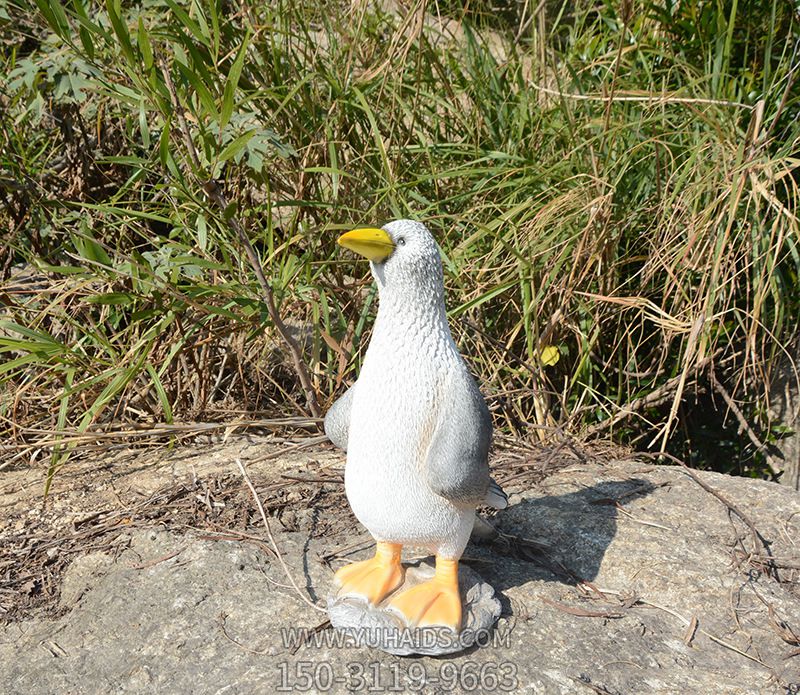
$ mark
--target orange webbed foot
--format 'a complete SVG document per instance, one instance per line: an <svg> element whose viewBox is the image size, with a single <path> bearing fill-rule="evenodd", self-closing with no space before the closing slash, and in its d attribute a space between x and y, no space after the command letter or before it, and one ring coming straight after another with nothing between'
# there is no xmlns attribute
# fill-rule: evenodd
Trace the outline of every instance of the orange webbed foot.
<svg viewBox="0 0 800 695"><path fill-rule="evenodd" d="M340 568L335 575L335 582L339 587L338 596L352 595L360 596L375 606L404 582L404 570L400 561L402 547L397 544L378 542L375 555L372 559L354 563Z"/></svg>
<svg viewBox="0 0 800 695"><path fill-rule="evenodd" d="M447 627L458 633L461 625L462 606L458 583L458 561L436 557L436 575L431 579L404 591L391 600L388 607L402 615L410 626L434 626Z"/></svg>

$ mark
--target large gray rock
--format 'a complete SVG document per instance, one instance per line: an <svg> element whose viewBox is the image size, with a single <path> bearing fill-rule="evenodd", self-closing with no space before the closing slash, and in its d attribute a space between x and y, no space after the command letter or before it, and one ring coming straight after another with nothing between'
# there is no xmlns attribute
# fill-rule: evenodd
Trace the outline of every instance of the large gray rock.
<svg viewBox="0 0 800 695"><path fill-rule="evenodd" d="M789 355L780 353L773 368L769 392L770 396L767 411L773 425L780 425L788 430L785 435L775 441L774 446L780 454L780 458L777 462L783 472L779 482L800 491L800 385L797 368L800 363L800 340L795 339L794 345L789 346ZM777 463L773 457L773 464Z"/></svg>
<svg viewBox="0 0 800 695"><path fill-rule="evenodd" d="M256 544L204 538L166 523L160 530L136 530L111 553L91 552L73 561L62 586L63 615L8 624L0 630L0 684L6 693L254 693L299 688L312 692L366 691L370 686L420 692L635 693L796 693L800 688L800 658L795 640L800 631L800 495L791 489L771 483L701 473L701 478L745 513L769 542L778 575L765 573L749 530L723 504L678 469L631 462L576 464L551 474L533 490L511 495L511 506L495 520L505 535L493 543L468 548L465 560L498 590L504 612L490 642L452 658L402 658L345 643L338 633L321 626L326 616L297 599L274 559ZM333 573L320 557L366 538L351 521L348 530L312 538L301 523L293 533L274 529L286 561L313 601L328 593Z"/></svg>

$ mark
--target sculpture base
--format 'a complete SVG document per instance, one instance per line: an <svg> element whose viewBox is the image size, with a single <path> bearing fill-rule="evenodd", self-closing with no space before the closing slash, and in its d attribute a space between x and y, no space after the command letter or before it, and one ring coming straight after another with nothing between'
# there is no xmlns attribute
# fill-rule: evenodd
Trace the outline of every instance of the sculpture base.
<svg viewBox="0 0 800 695"><path fill-rule="evenodd" d="M386 608L391 598L387 597L379 606L371 606L364 600L356 597L331 595L327 600L329 618L333 627L346 633L351 637L353 645L371 647L399 656L418 655L444 655L460 652L476 644L488 644L491 629L500 616L501 606L492 587L468 566L460 565L459 570L459 587L462 600L462 629L457 633L445 627L422 627L410 628L399 614ZM405 582L397 591L401 591L433 578L435 566L428 560L406 566Z"/></svg>

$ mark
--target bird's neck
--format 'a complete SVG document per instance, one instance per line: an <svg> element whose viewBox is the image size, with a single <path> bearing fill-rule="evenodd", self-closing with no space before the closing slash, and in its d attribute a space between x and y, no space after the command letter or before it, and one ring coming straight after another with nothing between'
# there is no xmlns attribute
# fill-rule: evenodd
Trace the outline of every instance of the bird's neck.
<svg viewBox="0 0 800 695"><path fill-rule="evenodd" d="M373 340L378 336L403 336L406 341L415 341L426 342L430 340L452 341L446 314L443 289L432 283L410 287L391 287L379 285L379 308L374 329Z"/></svg>

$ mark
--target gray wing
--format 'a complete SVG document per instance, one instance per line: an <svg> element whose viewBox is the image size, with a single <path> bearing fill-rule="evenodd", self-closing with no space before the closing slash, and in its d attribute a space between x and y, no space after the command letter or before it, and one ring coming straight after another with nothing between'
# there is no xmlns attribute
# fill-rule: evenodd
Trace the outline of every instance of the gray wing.
<svg viewBox="0 0 800 695"><path fill-rule="evenodd" d="M492 429L491 417L480 391L470 375L465 370L449 382L443 396L436 427L433 433L426 460L426 474L428 484L435 493L453 502L484 504L490 484L488 458Z"/></svg>
<svg viewBox="0 0 800 695"><path fill-rule="evenodd" d="M354 391L356 384L354 383L331 407L328 411L324 419L324 430L326 435L334 445L346 451L347 447L350 424L350 416Z"/></svg>

